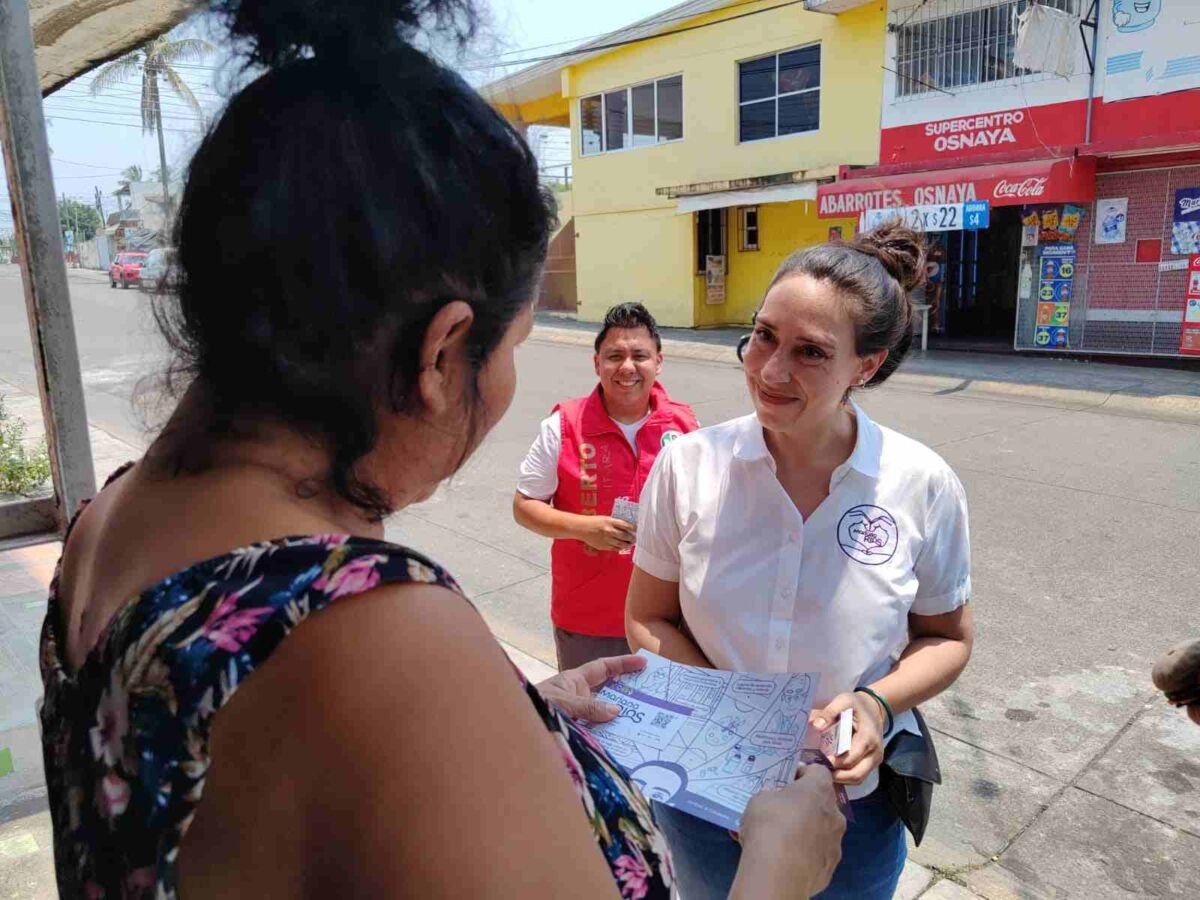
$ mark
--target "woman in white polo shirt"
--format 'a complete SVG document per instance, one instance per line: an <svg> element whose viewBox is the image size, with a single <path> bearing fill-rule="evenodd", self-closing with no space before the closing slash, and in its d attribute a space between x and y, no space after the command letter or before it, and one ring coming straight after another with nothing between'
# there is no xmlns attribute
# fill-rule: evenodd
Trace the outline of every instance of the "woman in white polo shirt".
<svg viewBox="0 0 1200 900"><path fill-rule="evenodd" d="M920 733L912 708L948 688L965 666L971 653L970 556L966 500L960 482L941 457L917 442L876 424L850 399L854 390L883 383L902 361L911 340L910 290L924 277L924 249L919 235L896 225L796 252L783 263L769 287L744 352L743 366L755 414L680 437L660 455L644 489L627 611L628 642L681 662L729 670L820 672L812 726L821 728L843 710L853 708L854 736L850 751L835 761L835 780L847 788L853 815L843 842L843 860L821 898L892 898L906 856L904 826L877 785L887 742L901 731ZM727 896L740 850L731 835L703 821L660 805L656 808L670 842L682 894L690 900Z"/></svg>

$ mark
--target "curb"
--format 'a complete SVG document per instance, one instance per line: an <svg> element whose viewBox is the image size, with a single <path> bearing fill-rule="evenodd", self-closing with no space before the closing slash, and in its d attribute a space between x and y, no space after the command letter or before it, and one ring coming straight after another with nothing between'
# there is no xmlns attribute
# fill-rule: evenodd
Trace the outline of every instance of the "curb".
<svg viewBox="0 0 1200 900"><path fill-rule="evenodd" d="M929 394L953 395L1005 402L1021 402L1079 411L1096 411L1125 416L1155 419L1200 426L1200 395L1168 394L1145 396L1139 394L1037 384L1032 383L926 373L903 368L886 382L889 388ZM665 338L663 342L664 353L671 358L722 364L738 369L734 345ZM537 323L531 335L532 341L593 348L594 334L578 329L557 327ZM904 365L920 364L921 356L912 356Z"/></svg>

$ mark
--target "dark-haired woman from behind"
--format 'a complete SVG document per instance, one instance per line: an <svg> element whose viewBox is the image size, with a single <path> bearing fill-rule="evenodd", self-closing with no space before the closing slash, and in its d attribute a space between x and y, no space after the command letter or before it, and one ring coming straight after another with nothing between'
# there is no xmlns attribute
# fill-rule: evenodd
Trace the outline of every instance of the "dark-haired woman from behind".
<svg viewBox="0 0 1200 900"><path fill-rule="evenodd" d="M949 465L925 446L877 424L852 400L855 391L882 383L900 365L912 337L910 290L924 274L924 248L918 234L890 225L850 240L800 250L784 261L771 283L741 357L754 414L686 435L662 451L643 491L627 613L628 642L685 663L751 672L820 672L811 726L823 730L844 710L853 710L854 733L849 751L833 760L835 782L845 787L852 809L839 867L821 899L885 900L892 897L906 858L905 823L919 836L928 812L928 789L895 780L915 773L888 770L881 790L879 769L889 743L913 749L904 764L924 763L917 775L936 776L936 763L913 708L951 685L969 660L972 642L969 534L964 490ZM656 804L675 862L682 896L694 900L727 896L740 856L739 846L725 831ZM891 784L926 798L922 808L898 807ZM753 754L753 736L742 741L741 753ZM799 733L795 722L777 729Z"/></svg>
<svg viewBox="0 0 1200 900"><path fill-rule="evenodd" d="M177 296L165 299L158 317L176 354L183 390L171 418L144 458L113 480L73 522L51 593L40 648L46 695L41 717L60 894L65 898L666 897L673 879L664 843L644 798L563 711L603 718L589 688L641 662L628 656L594 662L535 687L523 683L447 571L416 552L384 541L382 517L431 495L506 412L515 391L514 351L527 335L554 215L529 148L459 77L406 44L427 17L470 28L469 0L226 1L215 4L266 72L234 97L195 155L179 214ZM836 863L842 827L829 774L816 770L749 805L738 897L793 898L821 889Z"/></svg>

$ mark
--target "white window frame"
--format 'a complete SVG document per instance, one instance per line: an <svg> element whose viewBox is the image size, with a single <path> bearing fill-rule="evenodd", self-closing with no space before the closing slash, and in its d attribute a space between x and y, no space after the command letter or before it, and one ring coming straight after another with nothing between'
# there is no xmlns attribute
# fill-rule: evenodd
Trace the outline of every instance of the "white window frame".
<svg viewBox="0 0 1200 900"><path fill-rule="evenodd" d="M819 98L818 102L818 125L815 129L779 135L779 100L783 98L821 91L825 83L824 68L824 55L821 41L815 41L774 52L737 60L735 64L735 91L738 99L737 140L738 144L758 144L766 141L792 138L820 133L822 119ZM819 83L817 87L788 92L783 94L779 94L779 60L782 55L815 46L819 49ZM775 93L773 97L764 97L748 101L741 101L740 89L741 65L765 59L775 57ZM775 132L774 136L745 140L741 136L741 109L746 106L764 104L770 100L774 101L774 120Z"/></svg>
<svg viewBox="0 0 1200 900"><path fill-rule="evenodd" d="M756 252L760 250L761 225L760 207L756 206L746 206L739 209L740 228L740 252ZM749 236L750 226L748 222L748 216L751 212L755 215L755 222L753 226L754 238L752 242Z"/></svg>
<svg viewBox="0 0 1200 900"><path fill-rule="evenodd" d="M680 78L680 126L682 131L686 118L682 71L633 84L599 91L580 97L576 104L579 124L577 135L580 157L593 157L613 153L650 149L654 147L681 142L684 138L683 133L679 138L661 139L659 135L658 83L676 78ZM646 86L653 86L655 135L654 143L634 146L633 141L633 107L632 90ZM613 149L607 148L607 95L624 90L626 97L626 121L624 135L626 146ZM582 108L584 101L600 98L600 128L601 150L585 152L584 148Z"/></svg>

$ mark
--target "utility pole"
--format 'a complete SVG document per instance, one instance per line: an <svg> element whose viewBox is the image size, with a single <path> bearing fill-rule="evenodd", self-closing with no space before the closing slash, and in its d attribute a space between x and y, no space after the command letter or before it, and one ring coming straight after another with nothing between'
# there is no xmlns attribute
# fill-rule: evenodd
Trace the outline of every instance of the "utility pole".
<svg viewBox="0 0 1200 900"><path fill-rule="evenodd" d="M105 226L106 218L103 203L102 194L98 186L94 186L95 204L101 220L101 226Z"/></svg>
<svg viewBox="0 0 1200 900"><path fill-rule="evenodd" d="M60 227L60 231L63 236L64 252L63 256L65 265L69 251L69 244L67 240L67 233L69 229L69 221L67 217L67 210L66 197L65 192L60 195L59 213Z"/></svg>

